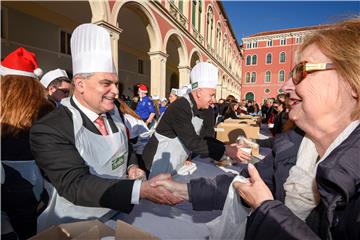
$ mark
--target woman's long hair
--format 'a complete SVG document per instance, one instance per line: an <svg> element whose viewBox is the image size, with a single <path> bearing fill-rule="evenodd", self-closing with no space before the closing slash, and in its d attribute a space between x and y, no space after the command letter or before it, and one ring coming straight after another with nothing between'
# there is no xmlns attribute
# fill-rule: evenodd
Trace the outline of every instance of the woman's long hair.
<svg viewBox="0 0 360 240"><path fill-rule="evenodd" d="M117 99L117 100L119 104L119 110L124 114L128 114L132 116L137 119L142 120L136 112L129 107L123 100L119 99Z"/></svg>
<svg viewBox="0 0 360 240"><path fill-rule="evenodd" d="M46 94L45 89L38 80L31 77L14 75L1 76L1 132L2 136L9 135L17 135L22 131L29 130L35 121L50 111L54 108L50 102L46 98Z"/></svg>

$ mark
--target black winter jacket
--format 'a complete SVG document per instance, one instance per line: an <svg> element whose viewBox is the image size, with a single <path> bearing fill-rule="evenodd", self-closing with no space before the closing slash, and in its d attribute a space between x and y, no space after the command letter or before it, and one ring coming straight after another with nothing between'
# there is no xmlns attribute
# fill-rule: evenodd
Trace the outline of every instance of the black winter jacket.
<svg viewBox="0 0 360 240"><path fill-rule="evenodd" d="M245 239L353 239L360 239L360 124L348 138L332 151L318 166L316 177L317 186L321 197L319 205L311 212L305 222L297 217L284 205L285 193L283 186L289 174L289 170L296 164L296 157L303 135L298 129L274 137L273 152L262 161L256 165L260 175L272 192L275 200L265 201L248 217L246 234ZM202 178L193 180L188 184L190 197L194 210L222 209L226 198L228 188L234 176L222 175L210 180ZM246 171L241 174L246 175Z"/></svg>

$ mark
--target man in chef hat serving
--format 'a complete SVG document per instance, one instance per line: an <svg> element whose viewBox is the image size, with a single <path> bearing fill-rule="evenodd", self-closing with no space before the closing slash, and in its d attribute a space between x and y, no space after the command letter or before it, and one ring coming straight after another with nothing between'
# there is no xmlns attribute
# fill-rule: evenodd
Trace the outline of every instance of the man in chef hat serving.
<svg viewBox="0 0 360 240"><path fill-rule="evenodd" d="M31 146L36 162L39 166L48 180L50 188L55 192L51 194L48 206L38 219L38 232L52 225L67 222L77 221L81 219L100 218L104 219L112 216L115 212L110 210L130 212L134 204L138 204L141 197L158 203L169 204L175 204L183 200L163 188L153 188L149 181L135 180L145 174L132 160L128 161L128 141L121 113L115 108L114 101L118 94L118 78L113 62L109 33L103 28L93 24L82 24L74 30L71 40L74 91L74 95L61 101L62 106L49 114L34 125L31 131ZM157 178L170 178L170 175L162 175Z"/></svg>

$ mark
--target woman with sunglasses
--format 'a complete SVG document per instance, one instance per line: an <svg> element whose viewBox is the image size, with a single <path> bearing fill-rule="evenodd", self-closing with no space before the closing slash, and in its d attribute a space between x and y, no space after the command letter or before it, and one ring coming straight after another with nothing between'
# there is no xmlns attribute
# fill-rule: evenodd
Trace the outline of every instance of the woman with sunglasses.
<svg viewBox="0 0 360 240"><path fill-rule="evenodd" d="M255 166L249 164L246 172L240 173L249 179L248 183L235 182L233 186L241 197L252 209L251 213L247 218L245 239L360 239L360 98L360 17L341 22L319 30L306 39L298 52L297 64L291 73L291 79L284 84L283 90L290 95L290 108L289 117L299 127L274 137L273 152ZM222 175L211 180L202 178L193 180L187 185L167 181L157 182L190 200L195 210L222 209L227 193L224 189L231 184L232 177Z"/></svg>

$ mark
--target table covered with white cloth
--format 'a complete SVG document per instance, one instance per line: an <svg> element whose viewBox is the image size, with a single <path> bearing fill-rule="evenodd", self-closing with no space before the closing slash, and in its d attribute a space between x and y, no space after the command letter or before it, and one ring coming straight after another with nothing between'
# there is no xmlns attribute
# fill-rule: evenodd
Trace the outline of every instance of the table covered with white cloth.
<svg viewBox="0 0 360 240"><path fill-rule="evenodd" d="M209 239L209 230L205 224L221 215L221 210L207 211L196 211L192 210L192 206L190 202L185 202L172 206L156 204L146 200L141 200L139 205L135 205L133 209L129 214L120 213L105 223L110 227L115 228L116 220L119 219L126 222L162 239ZM224 170L231 169L230 171L239 171L247 165L245 164L237 163L222 169L214 164L212 159L206 158L200 158L198 157L192 160L196 164L197 168L192 174L186 175L177 175L173 176L174 180L185 183L195 178L204 177L212 178L220 174L227 174ZM269 153L271 149L260 148L260 153L264 155Z"/></svg>

